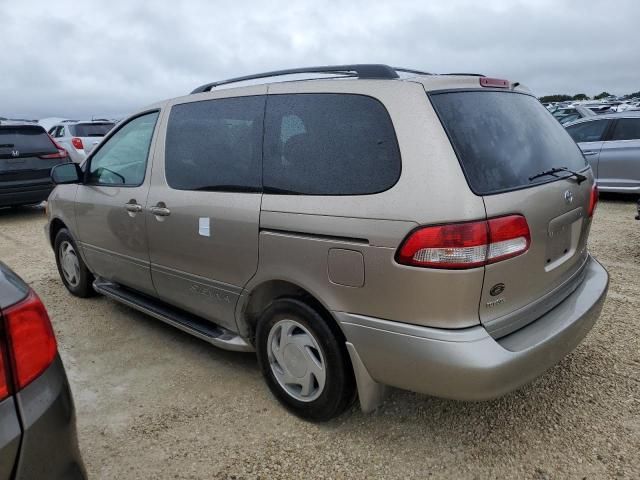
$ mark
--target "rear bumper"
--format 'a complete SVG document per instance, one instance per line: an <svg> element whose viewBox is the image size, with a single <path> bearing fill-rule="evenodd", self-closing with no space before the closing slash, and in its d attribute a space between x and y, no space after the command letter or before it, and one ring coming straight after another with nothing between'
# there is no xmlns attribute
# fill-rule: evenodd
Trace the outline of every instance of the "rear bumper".
<svg viewBox="0 0 640 480"><path fill-rule="evenodd" d="M608 273L596 260L590 257L586 269L585 279L569 297L543 316L525 327L497 340L490 336L482 326L456 330L447 330L423 327L339 312L335 313L346 337L352 358L356 357L356 377L360 380L364 376L378 383L440 397L463 400L484 400L498 397L521 386L540 375L574 349L591 329L600 314L608 288ZM357 372L358 365L365 368L367 372Z"/></svg>
<svg viewBox="0 0 640 480"><path fill-rule="evenodd" d="M10 188L2 188L0 185L0 206L12 206L39 203L47 199L54 187L50 182L36 185L14 186Z"/></svg>
<svg viewBox="0 0 640 480"><path fill-rule="evenodd" d="M78 448L75 419L75 410L67 378L61 361L58 356L53 364L37 379L16 395L16 401L24 429L15 478L27 480L34 479L85 479L86 475Z"/></svg>

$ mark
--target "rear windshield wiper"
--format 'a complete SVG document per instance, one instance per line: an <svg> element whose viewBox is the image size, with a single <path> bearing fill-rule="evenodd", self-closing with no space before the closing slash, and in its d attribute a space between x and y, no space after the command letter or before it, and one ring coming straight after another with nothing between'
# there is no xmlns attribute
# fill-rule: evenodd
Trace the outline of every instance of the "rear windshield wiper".
<svg viewBox="0 0 640 480"><path fill-rule="evenodd" d="M533 181L533 180L541 177L550 175L559 178L567 178L574 177L579 185L588 178L586 176L565 167L555 167L548 170L543 171L539 173L529 177L529 181ZM561 177L555 174L565 172L570 174L569 176Z"/></svg>

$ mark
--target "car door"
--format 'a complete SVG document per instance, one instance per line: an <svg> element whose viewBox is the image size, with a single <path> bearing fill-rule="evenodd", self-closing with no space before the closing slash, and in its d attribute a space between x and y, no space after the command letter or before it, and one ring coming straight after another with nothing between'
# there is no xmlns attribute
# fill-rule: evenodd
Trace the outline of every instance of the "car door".
<svg viewBox="0 0 640 480"><path fill-rule="evenodd" d="M640 193L640 116L630 118L618 118L612 128L610 136L603 144L600 154L598 172L598 179L599 185L604 191L629 192Z"/></svg>
<svg viewBox="0 0 640 480"><path fill-rule="evenodd" d="M255 86L244 95L231 98L229 91L178 100L169 104L161 131L148 201L147 226L152 277L157 293L161 299L227 328L236 329L234 312L236 303L244 286L257 270L261 181L262 136L266 86Z"/></svg>
<svg viewBox="0 0 640 480"><path fill-rule="evenodd" d="M612 120L606 119L595 119L574 124L567 127L566 130L578 145L582 151L585 157L591 166L596 178L598 177L598 162L604 139Z"/></svg>
<svg viewBox="0 0 640 480"><path fill-rule="evenodd" d="M154 294L149 265L148 246L146 238L144 206L149 189L152 151L159 111L144 112L124 122L86 162L84 183L78 187L75 210L78 229L79 242L90 270L96 275L149 294Z"/></svg>

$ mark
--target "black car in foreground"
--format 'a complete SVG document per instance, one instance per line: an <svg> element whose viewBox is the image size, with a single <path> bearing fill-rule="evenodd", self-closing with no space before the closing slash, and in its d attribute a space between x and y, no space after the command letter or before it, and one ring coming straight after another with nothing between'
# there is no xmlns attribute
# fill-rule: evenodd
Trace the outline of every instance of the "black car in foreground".
<svg viewBox="0 0 640 480"><path fill-rule="evenodd" d="M75 421L75 410L66 374L57 350L56 340L45 308L35 292L5 265L0 261L0 480L71 479L85 479L86 475L78 448Z"/></svg>
<svg viewBox="0 0 640 480"><path fill-rule="evenodd" d="M40 203L47 198L53 187L50 178L50 172L52 167L60 163L65 163L70 161L67 151L56 143L46 132L43 127L33 123L0 120L0 206L14 206Z"/></svg>

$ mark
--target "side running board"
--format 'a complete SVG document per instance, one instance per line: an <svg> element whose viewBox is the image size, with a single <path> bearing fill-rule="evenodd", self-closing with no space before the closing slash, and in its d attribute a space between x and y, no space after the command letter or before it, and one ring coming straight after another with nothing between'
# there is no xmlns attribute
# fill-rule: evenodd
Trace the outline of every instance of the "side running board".
<svg viewBox="0 0 640 480"><path fill-rule="evenodd" d="M226 350L248 352L254 351L254 347L238 335L213 323L160 301L117 284L101 279L96 279L93 284L94 289L98 292L133 308L156 318L185 332L197 337L215 346Z"/></svg>

